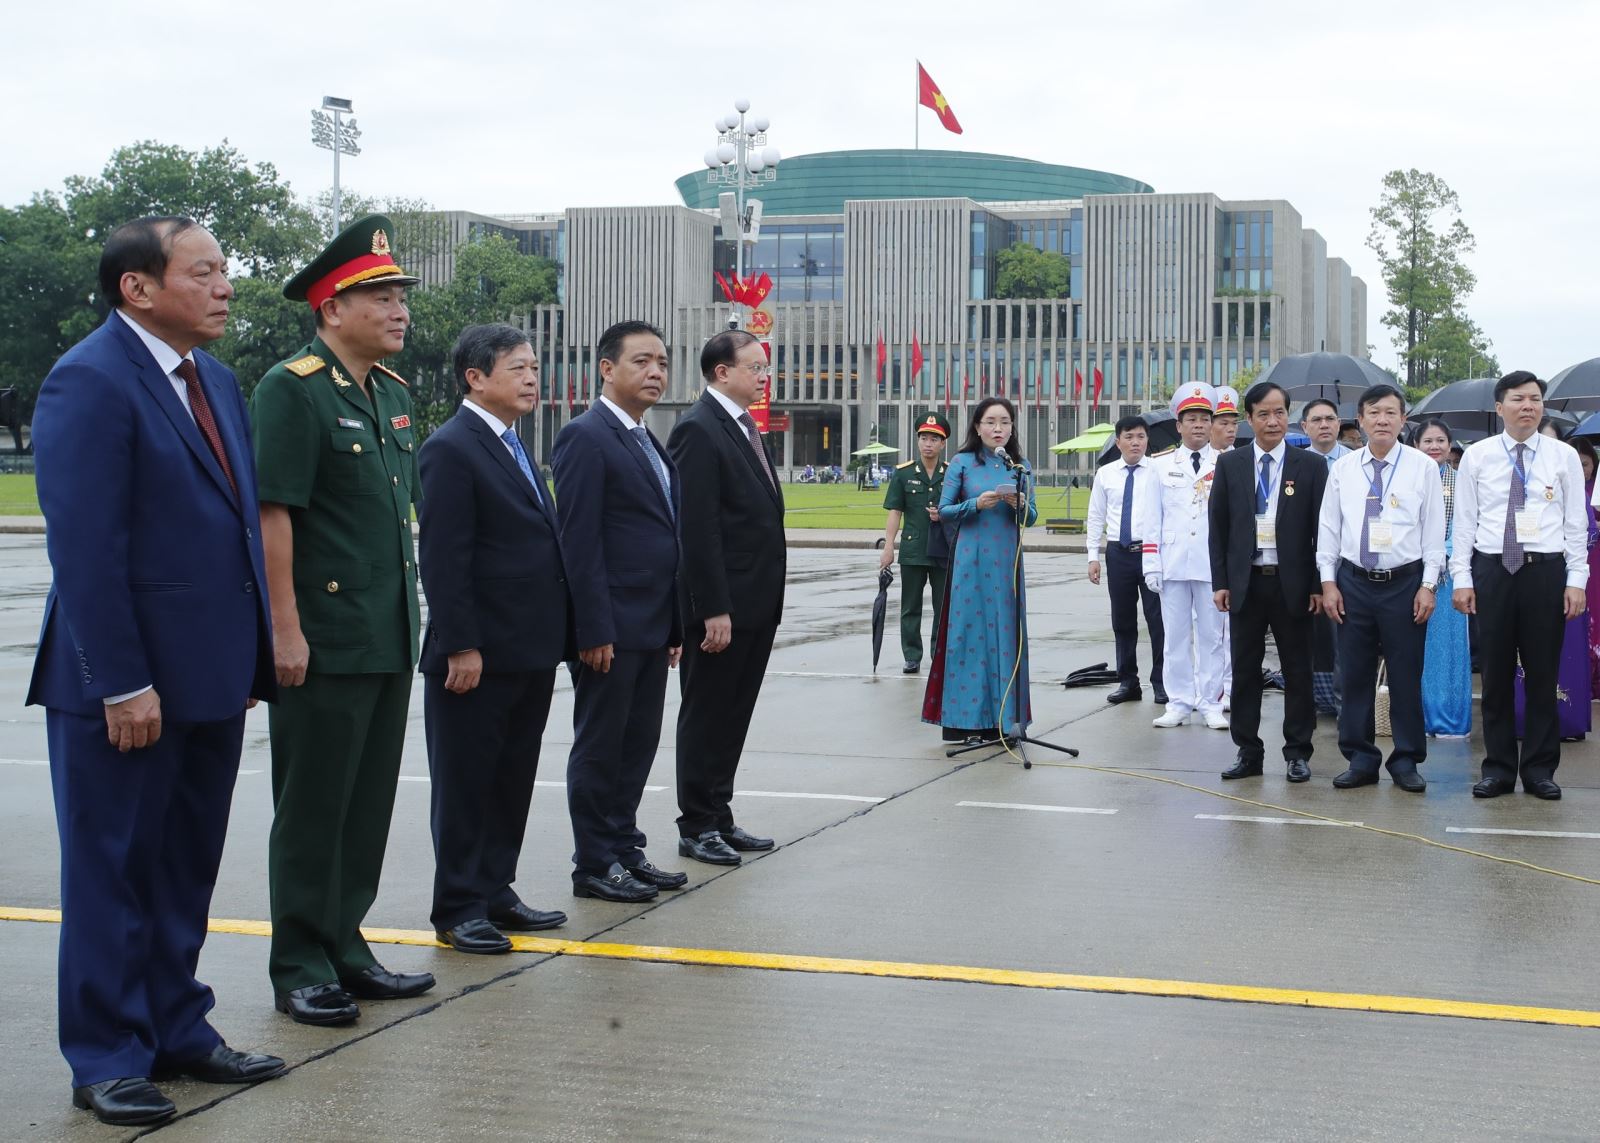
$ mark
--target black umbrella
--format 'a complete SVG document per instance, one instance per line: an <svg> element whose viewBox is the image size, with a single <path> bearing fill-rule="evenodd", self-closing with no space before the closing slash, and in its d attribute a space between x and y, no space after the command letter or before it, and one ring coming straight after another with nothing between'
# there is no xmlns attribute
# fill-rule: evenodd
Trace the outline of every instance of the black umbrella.
<svg viewBox="0 0 1600 1143"><path fill-rule="evenodd" d="M1449 428L1454 439L1468 442L1486 438L1502 431L1501 421L1495 410L1494 391L1498 378L1473 378L1447 384L1429 393L1411 409L1408 420L1415 425L1431 419L1441 419ZM1546 415L1564 436L1568 435L1579 421L1577 413L1551 408Z"/></svg>
<svg viewBox="0 0 1600 1143"><path fill-rule="evenodd" d="M1549 384L1546 395L1547 404L1559 409L1571 411L1590 411L1600 409L1600 356L1569 367L1556 374Z"/></svg>
<svg viewBox="0 0 1600 1143"><path fill-rule="evenodd" d="M1274 363L1258 377L1257 383L1270 381L1282 387L1292 402L1323 398L1331 399L1341 406L1355 401L1363 391L1375 384L1397 385L1396 378L1368 359L1339 353L1313 352L1285 357Z"/></svg>
<svg viewBox="0 0 1600 1143"><path fill-rule="evenodd" d="M879 589L873 604L871 632L872 640L872 665L875 674L881 653L887 607L887 597L888 589L894 578L893 567L885 567L880 570L878 578Z"/></svg>
<svg viewBox="0 0 1600 1143"><path fill-rule="evenodd" d="M1179 426L1173 414L1167 410L1158 410L1140 414L1146 425L1149 442L1146 452L1152 455L1177 444L1180 438ZM1121 455L1112 436L1097 460L1097 467L1117 460Z"/></svg>

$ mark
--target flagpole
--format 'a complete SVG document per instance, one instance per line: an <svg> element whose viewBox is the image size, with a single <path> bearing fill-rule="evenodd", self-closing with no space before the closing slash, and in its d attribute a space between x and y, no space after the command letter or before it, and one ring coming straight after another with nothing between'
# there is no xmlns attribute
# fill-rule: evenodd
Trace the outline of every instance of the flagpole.
<svg viewBox="0 0 1600 1143"><path fill-rule="evenodd" d="M919 111L921 94L920 71L920 61L914 61L914 65L918 69L914 76L914 101L913 105L914 121L914 149L920 149L920 116Z"/></svg>

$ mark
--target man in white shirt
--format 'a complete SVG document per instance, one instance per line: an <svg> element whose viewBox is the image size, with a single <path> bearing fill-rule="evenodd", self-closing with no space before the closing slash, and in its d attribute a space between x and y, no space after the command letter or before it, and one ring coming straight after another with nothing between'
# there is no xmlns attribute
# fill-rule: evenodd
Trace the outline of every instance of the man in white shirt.
<svg viewBox="0 0 1600 1143"><path fill-rule="evenodd" d="M1445 528L1442 486L1437 465L1415 449L1397 443L1405 417L1404 397L1393 385L1381 384L1370 387L1358 401L1358 416L1368 443L1363 449L1346 455L1332 465L1320 512L1316 561L1322 578L1322 614L1336 624L1343 701L1338 722L1340 748L1350 766L1332 781L1339 790L1376 784L1382 754L1373 739L1377 663L1381 654L1388 668L1394 748L1386 764L1395 784L1408 792L1422 792L1427 784L1416 769L1427 757L1421 686L1426 625L1434 609L1437 583L1445 558Z"/></svg>
<svg viewBox="0 0 1600 1143"><path fill-rule="evenodd" d="M1556 686L1564 622L1584 612L1588 573L1585 486L1579 455L1569 444L1537 434L1544 410L1545 383L1528 371L1514 371L1501 378L1495 388L1496 410L1505 425L1503 433L1471 445L1463 455L1456 479L1454 547L1450 562L1456 610L1478 616L1485 754L1481 780L1473 788L1474 797L1491 798L1513 791L1519 772L1525 791L1545 800L1559 800L1562 791L1553 776L1560 759ZM1525 674L1526 704L1520 755L1515 723L1513 680L1519 660Z"/></svg>
<svg viewBox="0 0 1600 1143"><path fill-rule="evenodd" d="M1137 614L1141 602L1151 643L1153 664L1150 676L1155 701L1163 705L1169 700L1163 685L1163 631L1160 596L1145 583L1142 558L1147 546L1153 547L1157 521L1147 518L1151 501L1141 490L1156 479L1147 456L1148 430L1141 416L1125 416L1115 424L1115 439L1121 459L1101 466L1092 485L1087 522L1088 575L1092 584L1102 583L1101 553L1105 551L1105 568L1116 647L1118 686L1106 699L1113 704L1142 699L1137 660Z"/></svg>
<svg viewBox="0 0 1600 1143"><path fill-rule="evenodd" d="M1182 436L1178 447L1151 459L1156 478L1143 489L1151 500L1146 518L1155 520L1154 544L1147 544L1142 563L1147 587L1160 593L1165 640L1163 669L1169 698L1164 712L1152 722L1161 729L1185 724L1192 713L1199 712L1210 729L1227 729L1229 724L1221 709L1221 662L1214 653L1223 618L1214 605L1210 580L1208 507L1217 453L1209 445L1214 396L1212 387L1202 384L1181 385L1171 403Z"/></svg>

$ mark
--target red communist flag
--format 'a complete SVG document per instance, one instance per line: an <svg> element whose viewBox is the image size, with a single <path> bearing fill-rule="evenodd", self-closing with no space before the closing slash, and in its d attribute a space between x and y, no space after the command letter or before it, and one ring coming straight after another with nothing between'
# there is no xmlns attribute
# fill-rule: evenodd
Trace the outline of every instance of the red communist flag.
<svg viewBox="0 0 1600 1143"><path fill-rule="evenodd" d="M914 333L911 351L911 369L913 378L919 375L924 363L924 354L918 338Z"/></svg>
<svg viewBox="0 0 1600 1143"><path fill-rule="evenodd" d="M1074 373L1074 377L1075 381L1074 385L1073 398L1075 400L1081 399L1084 383L1081 370L1075 368Z"/></svg>
<svg viewBox="0 0 1600 1143"><path fill-rule="evenodd" d="M881 329L877 335L875 352L876 364L876 379L880 385L884 383L887 357L886 346Z"/></svg>
<svg viewBox="0 0 1600 1143"><path fill-rule="evenodd" d="M943 126L952 133L961 134L962 128L943 94L918 61L919 103L934 110Z"/></svg>
<svg viewBox="0 0 1600 1143"><path fill-rule="evenodd" d="M1100 367L1096 365L1093 371L1093 398L1092 407L1097 409L1102 395L1103 387L1103 375Z"/></svg>

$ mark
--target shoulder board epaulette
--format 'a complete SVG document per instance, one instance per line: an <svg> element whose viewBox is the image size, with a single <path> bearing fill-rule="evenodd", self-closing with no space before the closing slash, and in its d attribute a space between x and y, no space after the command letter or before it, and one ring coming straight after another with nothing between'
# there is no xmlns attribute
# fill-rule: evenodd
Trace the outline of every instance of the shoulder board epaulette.
<svg viewBox="0 0 1600 1143"><path fill-rule="evenodd" d="M312 354L285 363L284 367L289 371L297 376L304 378L324 368L326 364L319 356Z"/></svg>
<svg viewBox="0 0 1600 1143"><path fill-rule="evenodd" d="M895 466L897 470L909 467L915 463L915 459L909 459Z"/></svg>
<svg viewBox="0 0 1600 1143"><path fill-rule="evenodd" d="M1172 454L1177 451L1177 445L1175 444L1159 452L1148 454L1153 458L1164 457Z"/></svg>
<svg viewBox="0 0 1600 1143"><path fill-rule="evenodd" d="M382 373L402 385L408 387L408 382L397 373L390 369L380 363L373 366L374 369Z"/></svg>

